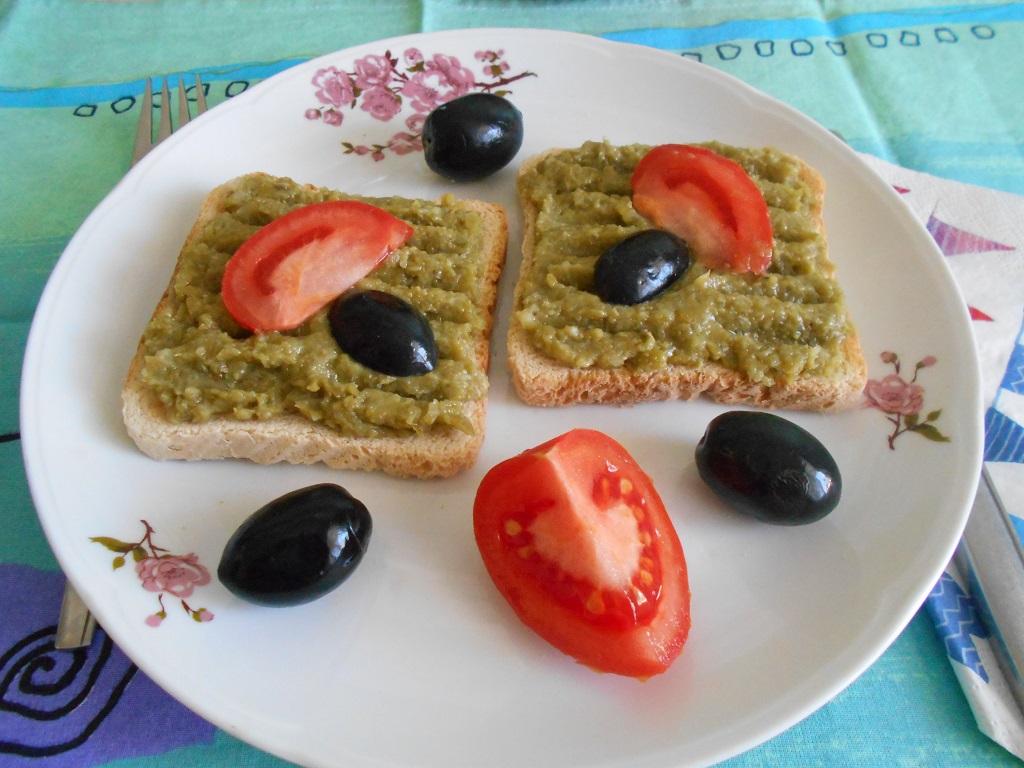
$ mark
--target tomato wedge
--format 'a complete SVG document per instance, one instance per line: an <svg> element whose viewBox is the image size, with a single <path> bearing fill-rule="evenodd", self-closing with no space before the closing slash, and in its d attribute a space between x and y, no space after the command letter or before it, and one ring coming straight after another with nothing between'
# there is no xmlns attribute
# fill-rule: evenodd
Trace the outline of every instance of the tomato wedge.
<svg viewBox="0 0 1024 768"><path fill-rule="evenodd" d="M392 252L411 237L414 229L406 222L375 206L359 201L326 201L297 208L264 226L243 243L226 265L222 283L222 298L230 314L243 327L256 332L277 331L295 328L370 272Z"/></svg>
<svg viewBox="0 0 1024 768"><path fill-rule="evenodd" d="M521 621L561 651L593 669L643 679L664 672L680 654L690 627L690 596L685 558L676 531L652 482L620 444L601 432L578 428L495 466L483 478L476 496L473 515L476 541L488 574Z"/></svg>
<svg viewBox="0 0 1024 768"><path fill-rule="evenodd" d="M763 274L771 263L774 242L768 207L756 184L738 163L705 148L689 145L669 144L653 148L640 160L631 179L633 207L657 227L669 231L685 240L699 262L710 269L723 269L739 273Z"/></svg>

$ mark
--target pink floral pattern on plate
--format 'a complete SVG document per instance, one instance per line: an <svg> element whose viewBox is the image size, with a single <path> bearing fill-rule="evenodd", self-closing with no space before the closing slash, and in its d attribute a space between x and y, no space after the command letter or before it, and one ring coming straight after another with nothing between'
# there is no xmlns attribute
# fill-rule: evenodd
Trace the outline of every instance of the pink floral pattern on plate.
<svg viewBox="0 0 1024 768"><path fill-rule="evenodd" d="M925 390L917 381L921 370L936 365L937 359L930 355L917 362L910 380L905 380L901 375L901 362L895 352L886 351L881 354L882 361L894 367L894 372L878 380L869 379L865 387L866 407L874 408L884 413L893 426L893 430L888 437L889 450L895 450L895 441L904 434L911 432L936 442L950 442L949 438L934 425L941 415L941 409L928 412L922 420L921 414L924 409Z"/></svg>
<svg viewBox="0 0 1024 768"><path fill-rule="evenodd" d="M405 130L399 130L383 143L359 144L342 141L345 153L372 157L376 161L383 160L387 151L400 155L422 150L422 127L429 113L439 105L474 91L494 93L503 96L510 94L509 85L523 78L537 76L528 70L512 76L503 50L478 51L475 55L482 73L481 80L455 56L439 53L426 56L418 48L408 48L400 59L387 50L383 55L371 54L356 60L350 71L331 66L316 70L311 82L319 105L306 110L305 117L336 127L343 125L346 110L360 109L376 120L388 122L399 116L407 106L411 108L404 121Z"/></svg>
<svg viewBox="0 0 1024 768"><path fill-rule="evenodd" d="M192 608L184 599L191 597L196 587L203 586L211 582L211 576L207 568L200 564L196 554L176 555L154 543L152 537L155 531L147 521L142 520L145 530L141 540L134 542L126 542L110 537L91 537L91 541L100 544L116 554L112 561L112 567L116 570L126 565L128 555L133 559L136 573L144 589L157 595L159 610L145 618L146 625L157 627L168 617L163 596L169 595L180 600L183 610L197 622L209 622L215 615L205 608Z"/></svg>

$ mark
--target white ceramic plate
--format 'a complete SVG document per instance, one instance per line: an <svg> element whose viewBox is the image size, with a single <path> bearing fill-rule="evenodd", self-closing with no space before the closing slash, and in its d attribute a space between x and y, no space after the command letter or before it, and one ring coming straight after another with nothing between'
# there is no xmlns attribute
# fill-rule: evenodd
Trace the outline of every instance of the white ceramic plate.
<svg viewBox="0 0 1024 768"><path fill-rule="evenodd" d="M979 375L965 308L937 249L892 191L831 133L787 107L708 67L662 52L563 33L522 30L472 30L419 35L360 46L299 65L224 103L162 144L104 200L69 244L43 296L31 334L24 372L22 431L29 478L42 523L62 566L110 634L141 668L178 699L225 730L294 762L316 766L677 766L718 761L762 742L820 707L870 665L909 621L954 550L978 476L982 435ZM700 484L692 452L707 423L722 408L706 402L542 410L523 406L510 389L504 341L522 231L514 198L515 163L484 182L457 186L429 173L420 154L385 151L383 160L345 151L344 145L386 145L432 88L494 86L498 77L517 78L506 87L524 115L527 138L518 160L548 148L604 138L616 143L720 140L739 145L775 145L798 154L820 169L829 184L825 213L832 251L876 381L897 373L882 353L897 353L907 383L915 373L933 438L920 429L887 439L907 419L866 407L840 415L792 414L831 448L846 481L841 507L822 522L800 528L767 527L729 512ZM259 466L241 462L163 463L144 458L124 435L118 390L142 328L165 285L204 194L229 178L254 169L358 193L433 197L445 191L502 202L510 212L510 248L495 328L487 437L477 467L452 480L420 483L315 467ZM620 440L659 485L687 553L693 597L693 630L683 655L667 673L645 683L591 672L550 648L518 623L486 577L471 534L471 504L479 479L497 462L580 424L600 428ZM131 567L111 569L113 554L89 537L139 541L147 520L155 530L151 542L173 554L193 554L213 572L229 535L249 513L281 493L319 481L338 481L369 505L376 523L369 555L346 585L315 603L289 609L261 609L236 600L214 579L185 599L190 609L212 611L213 621L195 623L170 591L162 597L168 616L156 629L145 622L160 606ZM372 59L391 52L398 77L409 78L400 115L380 121L361 107L382 104L365 94L339 110L341 126L307 116L328 68L373 76ZM431 64L419 73L414 50ZM890 377L888 390L912 394Z"/></svg>

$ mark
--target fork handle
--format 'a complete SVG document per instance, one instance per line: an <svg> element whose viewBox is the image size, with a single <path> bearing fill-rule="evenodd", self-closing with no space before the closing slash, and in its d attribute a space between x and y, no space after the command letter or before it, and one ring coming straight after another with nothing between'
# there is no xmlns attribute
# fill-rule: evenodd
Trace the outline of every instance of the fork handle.
<svg viewBox="0 0 1024 768"><path fill-rule="evenodd" d="M72 649L90 645L96 626L96 620L85 603L69 581L66 585L54 643L56 649Z"/></svg>

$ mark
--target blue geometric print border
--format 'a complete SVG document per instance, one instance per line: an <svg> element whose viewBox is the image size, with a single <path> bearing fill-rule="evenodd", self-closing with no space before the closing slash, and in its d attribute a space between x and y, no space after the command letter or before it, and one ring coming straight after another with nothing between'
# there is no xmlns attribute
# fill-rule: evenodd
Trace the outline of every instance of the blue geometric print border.
<svg viewBox="0 0 1024 768"><path fill-rule="evenodd" d="M987 7L969 6L950 6L891 12L853 13L829 20L810 18L728 22L706 27L641 28L599 34L604 39L641 44L666 50L680 50L736 40L825 38L834 39L857 33L927 25L968 24L984 26L995 23L1024 22L1024 3L1016 2ZM145 82L140 79L126 82L31 89L14 88L0 84L0 108L74 107L84 103L108 103L130 94L141 93ZM275 62L246 62L224 67L211 66L194 70L207 82L239 80L250 81L262 80L309 59L305 57Z"/></svg>
<svg viewBox="0 0 1024 768"><path fill-rule="evenodd" d="M1024 343L1017 343L1012 352L1001 385L1001 389L1009 391L1018 394L1024 395ZM1024 328L1021 333L1024 334Z"/></svg>
<svg viewBox="0 0 1024 768"><path fill-rule="evenodd" d="M1000 385L1000 392L997 396L995 404L986 412L985 425L985 460L992 462L1024 463L1024 425L1016 422L997 410L1002 391L1024 396L1024 321L1022 323L1021 331L1013 348Z"/></svg>
<svg viewBox="0 0 1024 768"><path fill-rule="evenodd" d="M962 6L927 8L903 11L854 13L829 20L814 18L765 20L726 22L715 26L695 28L653 28L618 31L600 35L607 39L641 44L666 50L681 50L734 40L779 39L795 39L817 37L833 39L868 31L940 24L983 24L1024 21L1024 3L1009 3L993 7Z"/></svg>
<svg viewBox="0 0 1024 768"><path fill-rule="evenodd" d="M33 108L74 107L86 103L104 103L116 101L127 96L143 93L145 85L145 78L115 83L31 89L7 88L0 86L0 108ZM200 67L182 75L199 74L205 83L237 81L248 83L265 79L308 60L306 57L273 62L251 62L225 67ZM166 73L172 83L176 82L176 73Z"/></svg>
<svg viewBox="0 0 1024 768"><path fill-rule="evenodd" d="M926 601L926 606L938 633L944 642L949 657L975 672L984 681L989 683L989 676L982 663L974 638L988 638L990 633L980 619L974 601L947 572L943 572L941 578L933 588Z"/></svg>
<svg viewBox="0 0 1024 768"><path fill-rule="evenodd" d="M988 409L985 419L985 439L984 460L990 462L1024 463L1024 427L992 407Z"/></svg>

